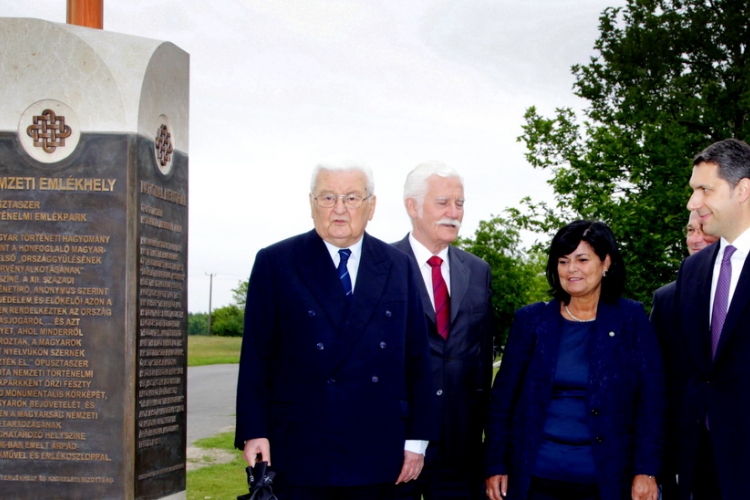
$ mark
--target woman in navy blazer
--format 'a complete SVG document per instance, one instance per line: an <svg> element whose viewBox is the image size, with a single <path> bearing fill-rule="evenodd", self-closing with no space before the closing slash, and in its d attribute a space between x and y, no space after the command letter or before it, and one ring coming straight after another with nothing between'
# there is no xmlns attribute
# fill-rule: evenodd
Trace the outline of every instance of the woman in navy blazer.
<svg viewBox="0 0 750 500"><path fill-rule="evenodd" d="M487 456L486 491L491 500L593 499L600 500L657 500L658 492L655 476L659 473L663 446L664 378L657 341L641 303L620 298L625 282L624 265L611 230L601 222L575 221L558 231L551 244L546 273L554 299L549 302L532 304L517 311L504 354L502 364L493 386L486 435Z"/></svg>

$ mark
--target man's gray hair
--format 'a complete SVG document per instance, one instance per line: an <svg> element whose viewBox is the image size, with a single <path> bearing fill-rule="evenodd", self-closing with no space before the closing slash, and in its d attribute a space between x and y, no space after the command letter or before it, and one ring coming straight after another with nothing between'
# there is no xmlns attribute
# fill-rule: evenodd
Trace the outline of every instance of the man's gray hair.
<svg viewBox="0 0 750 500"><path fill-rule="evenodd" d="M429 161L420 164L411 171L407 176L404 187L404 202L409 198L414 199L420 216L421 217L424 198L428 190L428 180L431 176L436 175L440 177L449 178L455 177L463 184L463 180L456 170L439 161Z"/></svg>
<svg viewBox="0 0 750 500"><path fill-rule="evenodd" d="M326 162L320 163L313 169L310 186L310 192L314 195L318 176L321 171L328 171L332 172L341 171L358 171L365 175L366 179L366 185L367 195L374 195L374 179L372 171L369 167L363 164L350 161L344 161L340 162Z"/></svg>

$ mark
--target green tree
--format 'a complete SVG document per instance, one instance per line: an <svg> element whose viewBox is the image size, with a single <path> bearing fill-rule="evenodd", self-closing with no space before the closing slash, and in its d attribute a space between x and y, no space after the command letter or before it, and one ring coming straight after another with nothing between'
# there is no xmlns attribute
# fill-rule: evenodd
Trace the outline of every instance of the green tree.
<svg viewBox="0 0 750 500"><path fill-rule="evenodd" d="M711 143L729 137L746 139L750 131L750 66L748 58L750 3L745 0L629 0L624 8L606 8L600 18L600 34L595 46L599 54L586 65L573 65L574 94L589 102L581 123L571 109L558 109L552 118L541 117L534 107L527 110L521 141L526 143L528 161L536 168L548 169L553 174L550 182L556 194L556 205L550 208L526 200L527 212L520 218L526 228L551 232L574 218L599 219L609 224L620 242L628 273L626 294L649 304L653 290L672 279L680 260L686 255L681 230L688 216L686 209L692 156Z"/></svg>
<svg viewBox="0 0 750 500"><path fill-rule="evenodd" d="M504 345L515 311L522 306L548 298L546 291L548 287L544 273L546 258L538 252L527 253L522 249L518 227L508 219L497 216L488 221L481 220L473 238L460 238L457 244L460 248L481 258L490 265L492 276L492 303L496 321L499 327L499 336L496 340L495 345Z"/></svg>
<svg viewBox="0 0 750 500"><path fill-rule="evenodd" d="M205 335L209 332L207 326L208 314L207 313L188 313L188 335Z"/></svg>
<svg viewBox="0 0 750 500"><path fill-rule="evenodd" d="M211 319L211 325L212 335L223 336L242 336L244 329L244 310L234 304L216 309L212 312Z"/></svg>
<svg viewBox="0 0 750 500"><path fill-rule="evenodd" d="M249 280L238 281L238 286L232 290L233 298L234 302L238 307L244 311L245 307L247 293L249 284Z"/></svg>

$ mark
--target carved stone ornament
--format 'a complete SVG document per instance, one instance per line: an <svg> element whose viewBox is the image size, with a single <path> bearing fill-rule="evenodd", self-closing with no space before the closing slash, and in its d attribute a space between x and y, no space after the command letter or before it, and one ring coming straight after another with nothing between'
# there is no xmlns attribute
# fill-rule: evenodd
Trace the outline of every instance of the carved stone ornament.
<svg viewBox="0 0 750 500"><path fill-rule="evenodd" d="M174 149L173 148L173 140L167 124L162 123L157 132L154 140L156 161L159 169L163 174L167 174L171 169Z"/></svg>
<svg viewBox="0 0 750 500"><path fill-rule="evenodd" d="M41 163L56 163L70 156L76 148L80 139L80 128L76 113L70 107L59 101L48 99L34 103L25 110L19 121L18 130L18 138L21 145L28 155Z"/></svg>

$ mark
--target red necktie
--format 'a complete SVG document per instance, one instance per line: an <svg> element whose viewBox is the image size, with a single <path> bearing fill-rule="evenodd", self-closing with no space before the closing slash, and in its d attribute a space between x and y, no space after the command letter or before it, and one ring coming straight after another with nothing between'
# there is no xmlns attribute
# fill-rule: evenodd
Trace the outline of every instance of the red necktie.
<svg viewBox="0 0 750 500"><path fill-rule="evenodd" d="M432 269L432 279L436 320L438 334L446 340L449 332L450 314L450 300L447 287L441 271L441 267L443 260L439 257L433 256L427 261Z"/></svg>

